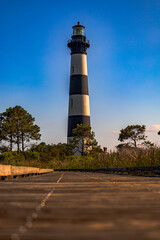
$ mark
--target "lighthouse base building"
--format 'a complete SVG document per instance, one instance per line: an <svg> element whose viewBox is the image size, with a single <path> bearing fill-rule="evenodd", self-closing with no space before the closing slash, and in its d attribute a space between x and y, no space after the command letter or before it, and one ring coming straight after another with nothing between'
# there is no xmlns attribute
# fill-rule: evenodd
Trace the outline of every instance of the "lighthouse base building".
<svg viewBox="0 0 160 240"><path fill-rule="evenodd" d="M86 40L86 37L84 31L85 27L83 26L78 22L77 25L73 26L73 34L67 45L71 50L71 57L70 80L69 101L68 122L68 126L67 143L70 143L70 141L73 137L73 135L72 130L77 127L77 124L83 124L87 126L90 126L90 118L89 97L88 84L87 61L87 54L86 50L90 47L89 41ZM77 155L81 155L78 153L74 154ZM78 144L82 145L82 142Z"/></svg>

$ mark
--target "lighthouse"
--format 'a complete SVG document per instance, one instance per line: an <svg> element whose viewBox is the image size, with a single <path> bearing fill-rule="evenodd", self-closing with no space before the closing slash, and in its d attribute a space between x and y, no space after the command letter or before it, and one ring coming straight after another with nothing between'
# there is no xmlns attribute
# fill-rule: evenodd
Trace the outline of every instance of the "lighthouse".
<svg viewBox="0 0 160 240"><path fill-rule="evenodd" d="M89 42L86 38L85 32L84 31L85 27L80 24L78 21L77 25L73 26L73 33L71 37L71 40L69 40L67 46L70 48L71 52L71 58L70 79L69 100L68 123L68 129L67 140L68 144L71 141L69 140L73 138L72 130L77 127L77 124L83 124L87 126L90 126L90 118L89 97L88 84L87 61L87 50L90 46Z"/></svg>

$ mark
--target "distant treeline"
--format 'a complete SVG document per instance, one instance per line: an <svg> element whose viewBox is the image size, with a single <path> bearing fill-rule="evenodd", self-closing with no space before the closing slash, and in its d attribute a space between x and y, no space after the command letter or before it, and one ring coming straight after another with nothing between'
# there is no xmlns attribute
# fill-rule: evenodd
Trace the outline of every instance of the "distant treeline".
<svg viewBox="0 0 160 240"><path fill-rule="evenodd" d="M33 147L29 150L22 152L18 155L17 151L7 152L0 154L0 164L5 164L18 165L38 167L42 168L65 169L73 169L98 168L126 167L149 166L155 166L160 165L160 148L153 147L149 148L125 148L119 151L111 151L107 153L102 152L100 153L93 153L86 156L74 156L72 152L68 148L67 144L47 145L45 143L41 143L35 147Z"/></svg>

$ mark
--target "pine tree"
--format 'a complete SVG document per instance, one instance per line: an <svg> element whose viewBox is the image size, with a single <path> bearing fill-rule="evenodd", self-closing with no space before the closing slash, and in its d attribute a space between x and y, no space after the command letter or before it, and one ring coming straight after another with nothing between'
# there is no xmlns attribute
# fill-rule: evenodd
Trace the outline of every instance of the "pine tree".
<svg viewBox="0 0 160 240"><path fill-rule="evenodd" d="M71 139L70 144L71 142L73 149L75 155L77 151L79 153L82 155L86 155L90 152L91 152L95 147L96 149L98 144L95 138L95 133L92 131L90 126L86 126L83 124L77 124L77 126L72 132L74 136L72 140Z"/></svg>
<svg viewBox="0 0 160 240"><path fill-rule="evenodd" d="M139 146L143 146L150 147L154 145L154 144L149 141L145 140L147 139L147 136L145 134L146 126L144 125L130 125L123 129L121 130L119 136L118 140L126 143L118 145L117 148L128 147L133 147L137 148Z"/></svg>
<svg viewBox="0 0 160 240"><path fill-rule="evenodd" d="M10 143L10 151L12 151L13 145L14 144L18 145L17 146L17 151L20 152L20 144L23 152L25 148L25 142L29 142L31 140L39 140L41 135L40 134L40 128L35 123L34 125L35 118L32 117L25 109L20 106L14 106L16 107L6 109L6 111L0 115L0 137L1 141L9 141Z"/></svg>

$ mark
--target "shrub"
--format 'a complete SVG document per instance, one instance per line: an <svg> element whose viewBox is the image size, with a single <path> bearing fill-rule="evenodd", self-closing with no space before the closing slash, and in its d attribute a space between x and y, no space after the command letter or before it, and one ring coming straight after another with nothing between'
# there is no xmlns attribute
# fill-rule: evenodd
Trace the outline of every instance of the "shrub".
<svg viewBox="0 0 160 240"><path fill-rule="evenodd" d="M157 147L146 149L124 148L119 151L115 151L108 153L100 153L96 152L86 156L78 156L68 155L64 154L65 150L65 145L63 151L59 150L59 153L56 155L54 149L53 145L51 148L44 151L38 151L34 150L30 151L22 152L18 155L17 152L7 152L0 154L0 164L6 164L19 165L44 168L65 169L94 169L101 168L124 167L148 166L160 165L160 148L155 148ZM59 147L62 149L62 146Z"/></svg>

